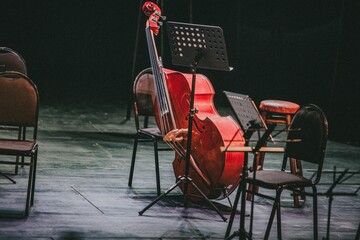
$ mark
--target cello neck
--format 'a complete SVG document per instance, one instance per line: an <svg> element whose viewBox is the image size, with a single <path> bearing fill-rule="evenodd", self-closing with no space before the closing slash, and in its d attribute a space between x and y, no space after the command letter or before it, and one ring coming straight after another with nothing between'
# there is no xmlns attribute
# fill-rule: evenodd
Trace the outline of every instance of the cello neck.
<svg viewBox="0 0 360 240"><path fill-rule="evenodd" d="M161 59L158 55L154 37L154 31L156 35L159 31L159 27L157 21L161 14L160 9L154 4L156 6L150 6L157 9L152 13L150 14L149 19L146 24L145 32L146 32L147 43L149 52L151 66L154 77L155 89L158 100L157 102L159 111L160 127L161 132L164 134L175 128L175 121L172 112L168 90L166 82L166 77L164 72L162 63ZM145 10L149 10L148 8ZM145 15L146 13L144 9Z"/></svg>
<svg viewBox="0 0 360 240"><path fill-rule="evenodd" d="M146 29L146 34L149 53L152 71L154 76L155 82L156 91L158 98L160 110L162 116L170 112L170 108L169 103L167 96L166 85L161 58L159 58L156 47L154 37L154 35L149 26Z"/></svg>

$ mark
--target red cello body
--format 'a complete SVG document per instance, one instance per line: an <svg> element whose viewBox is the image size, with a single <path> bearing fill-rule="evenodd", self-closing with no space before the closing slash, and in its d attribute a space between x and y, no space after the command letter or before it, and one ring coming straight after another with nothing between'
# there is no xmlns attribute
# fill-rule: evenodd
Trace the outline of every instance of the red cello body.
<svg viewBox="0 0 360 240"><path fill-rule="evenodd" d="M195 184L209 199L223 198L232 192L239 184L241 171L245 155L241 152L221 152L220 147L236 147L243 146L245 142L243 138L243 134L237 123L229 116L224 117L219 115L214 105L213 101L215 92L213 87L208 78L201 74L197 74L194 96L194 106L196 110L192 125L189 176ZM164 135L177 129L188 129L190 109L190 99L192 91L192 75L170 70L163 68L161 60L157 54L154 37L159 31L158 20L161 16L161 11L157 5L151 2L146 2L143 6L144 13L150 17L147 23L146 29L150 60L152 66L153 78L145 78L154 83L147 85L155 88L147 91L155 94L152 98L154 102L155 118L160 130ZM183 176L185 172L185 159L187 148L187 139L176 142L169 141L168 144L174 148L175 152L175 158L173 162L173 167L176 179ZM187 191L189 198L194 201L202 199L197 190L189 183ZM179 186L183 191L183 185Z"/></svg>
<svg viewBox="0 0 360 240"><path fill-rule="evenodd" d="M208 198L212 199L224 197L231 192L239 185L241 169L243 164L244 154L240 152L221 152L220 147L224 146L228 147L243 146L244 142L243 135L237 123L229 116L224 117L219 115L215 107L213 100L215 93L214 89L208 78L201 74L196 74L195 96L194 105L197 111L194 117L194 122L193 126L190 168L189 176ZM192 75L165 69L167 85L173 113L177 128L187 128L190 108L190 99ZM173 166L175 177L178 177L184 174L185 166L185 162L183 157L177 153L173 162ZM191 199L196 200L197 191L190 184L188 192ZM186 149L186 140L182 144ZM154 106L158 106L155 102Z"/></svg>

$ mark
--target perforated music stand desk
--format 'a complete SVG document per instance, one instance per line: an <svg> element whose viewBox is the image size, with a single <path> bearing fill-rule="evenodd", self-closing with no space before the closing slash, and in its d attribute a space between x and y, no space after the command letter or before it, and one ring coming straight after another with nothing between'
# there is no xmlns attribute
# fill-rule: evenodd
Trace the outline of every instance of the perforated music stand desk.
<svg viewBox="0 0 360 240"><path fill-rule="evenodd" d="M251 98L247 95L231 92L227 91L223 91L229 102L232 110L235 116L235 117L239 123L241 128L244 133L248 131L251 126L251 122L256 122L259 124L259 128L262 129L267 129L267 127L260 114L255 104Z"/></svg>
<svg viewBox="0 0 360 240"><path fill-rule="evenodd" d="M201 25L168 21L166 24L167 33L169 41L172 60L172 64L181 66L201 68L226 71L230 71L233 69L229 65L225 41L222 29L217 26ZM196 65L194 65L194 61L197 61Z"/></svg>
<svg viewBox="0 0 360 240"><path fill-rule="evenodd" d="M185 197L184 205L187 206L187 190L190 183L198 192L214 209L225 222L226 219L219 210L192 180L189 176L189 171L191 154L192 132L193 121L196 110L194 107L194 99L196 76L197 68L204 68L216 70L229 71L233 70L229 66L223 32L221 28L217 26L198 25L194 24L175 22L169 22L166 23L167 32L171 51L172 63L175 65L190 67L192 75L191 92L190 98L187 141L185 161L185 168L183 176L179 177L176 183L142 210L138 213L141 215L153 205L177 187L182 183L184 184L183 193Z"/></svg>
<svg viewBox="0 0 360 240"><path fill-rule="evenodd" d="M263 119L260 114L253 100L247 95L227 91L223 91L229 102L233 113L240 126L242 130L245 135L249 130L254 131L254 130L258 131L258 139L261 139L262 135L268 130L268 127ZM259 150L260 152L264 151L269 152L283 152L283 148L277 148L271 147L273 148L260 148ZM231 147L226 149L226 151L240 151L239 148L242 151L249 149L246 151L250 152L250 147L248 148ZM255 123L258 125L256 129L252 129ZM271 135L268 136L273 140Z"/></svg>

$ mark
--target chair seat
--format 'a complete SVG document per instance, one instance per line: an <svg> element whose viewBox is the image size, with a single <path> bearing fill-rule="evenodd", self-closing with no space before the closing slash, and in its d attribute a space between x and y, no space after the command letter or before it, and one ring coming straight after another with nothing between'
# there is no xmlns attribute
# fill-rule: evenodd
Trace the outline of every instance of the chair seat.
<svg viewBox="0 0 360 240"><path fill-rule="evenodd" d="M257 185L273 189L275 189L280 186L300 187L311 186L312 184L311 180L308 179L300 175L293 174L288 172L272 170L267 170L263 171L261 170L256 172L256 178L254 181L253 177L253 173L249 173L249 180L254 182Z"/></svg>
<svg viewBox="0 0 360 240"><path fill-rule="evenodd" d="M151 137L151 138L156 137L156 139L162 140L163 138L163 136L160 131L159 128L155 127L153 128L143 128L138 130L138 133Z"/></svg>
<svg viewBox="0 0 360 240"><path fill-rule="evenodd" d="M296 112L300 107L298 104L292 102L280 100L264 100L260 103L259 107L261 110L269 112L284 114L295 114Z"/></svg>
<svg viewBox="0 0 360 240"><path fill-rule="evenodd" d="M0 140L0 154L4 154L17 155L17 154L22 155L20 154L25 155L29 154L35 149L37 145L35 142L31 141L27 141L9 140Z"/></svg>

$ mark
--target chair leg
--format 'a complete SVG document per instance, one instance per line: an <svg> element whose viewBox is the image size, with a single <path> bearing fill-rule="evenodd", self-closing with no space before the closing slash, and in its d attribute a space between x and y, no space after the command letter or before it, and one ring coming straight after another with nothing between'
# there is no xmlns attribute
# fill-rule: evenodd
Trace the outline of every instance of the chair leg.
<svg viewBox="0 0 360 240"><path fill-rule="evenodd" d="M317 240L318 238L318 222L317 205L317 191L316 186L314 186L312 187L313 191L313 226L314 236L314 240Z"/></svg>
<svg viewBox="0 0 360 240"><path fill-rule="evenodd" d="M303 176L302 171L302 167L301 160L293 159L291 158L289 159L290 163L290 167L291 173L296 174L302 176ZM305 201L306 198L304 194L299 195L299 193L294 191L293 193L294 207L299 207L301 206L300 201L300 199L304 201ZM303 192L306 190L304 188L300 188L300 191Z"/></svg>
<svg viewBox="0 0 360 240"><path fill-rule="evenodd" d="M279 198L277 205L277 229L278 239L282 239L281 226L281 206L280 195Z"/></svg>
<svg viewBox="0 0 360 240"><path fill-rule="evenodd" d="M129 187L133 186L132 185L133 176L135 163L137 149L138 141L138 135L136 135L134 141L132 157L131 165L130 170L128 184Z"/></svg>
<svg viewBox="0 0 360 240"><path fill-rule="evenodd" d="M259 192L259 186L251 184L248 184L248 191L246 200L251 201L253 199L254 195L254 194ZM265 156L265 153L258 153L256 157L256 170L259 171L263 169L264 160ZM254 193L251 193L252 192Z"/></svg>
<svg viewBox="0 0 360 240"><path fill-rule="evenodd" d="M303 176L302 165L302 164L301 160L296 160L296 164L298 173L300 176ZM306 195L305 194L301 194L300 197L305 203L306 197ZM305 188L300 188L301 192L305 192Z"/></svg>
<svg viewBox="0 0 360 240"><path fill-rule="evenodd" d="M29 214L30 202L32 187L34 166L34 159L33 155L30 159L29 170L28 185L27 190L26 203L25 208L25 212L24 214L26 218Z"/></svg>
<svg viewBox="0 0 360 240"><path fill-rule="evenodd" d="M281 227L280 208L280 198L282 190L282 188L276 190L276 197L273 206L270 216L266 231L264 239L268 239L270 234L271 229L275 214L276 211L278 211L277 220L278 220L277 224L278 228L278 239L281 239ZM279 232L280 230L280 234Z"/></svg>
<svg viewBox="0 0 360 240"><path fill-rule="evenodd" d="M15 176L16 175L18 174L19 164L19 156L16 156L15 172Z"/></svg>
<svg viewBox="0 0 360 240"><path fill-rule="evenodd" d="M21 162L21 167L23 168L25 165L25 160L23 156Z"/></svg>
<svg viewBox="0 0 360 240"><path fill-rule="evenodd" d="M15 171L15 175L19 174L18 173L19 165L19 160L20 156L16 156ZM19 127L18 132L18 140L22 140L22 127Z"/></svg>
<svg viewBox="0 0 360 240"><path fill-rule="evenodd" d="M20 130L22 133L22 140L26 140L26 127L22 127L22 130ZM23 155L21 158L21 167L23 168L25 165L25 158Z"/></svg>
<svg viewBox="0 0 360 240"><path fill-rule="evenodd" d="M33 162L34 166L33 171L32 184L31 195L31 199L30 206L33 206L34 202L35 185L36 176L37 168L37 154L38 156L37 150L34 156L34 164Z"/></svg>
<svg viewBox="0 0 360 240"><path fill-rule="evenodd" d="M290 165L290 169L291 173L296 174L297 174L297 172L296 159L290 158L289 157ZM293 195L294 207L299 207L300 205L299 198L299 194L297 192L293 191Z"/></svg>
<svg viewBox="0 0 360 240"><path fill-rule="evenodd" d="M154 145L154 149L155 165L156 178L157 190L157 195L160 196L161 194L160 179L159 166L158 153L158 149L157 140L154 139L153 143Z"/></svg>

